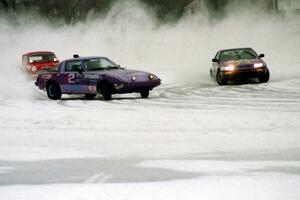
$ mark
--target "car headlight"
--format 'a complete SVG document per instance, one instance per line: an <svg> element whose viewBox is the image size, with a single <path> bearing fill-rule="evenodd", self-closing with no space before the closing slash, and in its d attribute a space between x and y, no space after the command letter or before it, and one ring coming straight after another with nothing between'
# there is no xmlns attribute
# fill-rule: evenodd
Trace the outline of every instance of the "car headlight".
<svg viewBox="0 0 300 200"><path fill-rule="evenodd" d="M264 66L264 64L262 63L255 63L254 66L254 68L259 68Z"/></svg>
<svg viewBox="0 0 300 200"><path fill-rule="evenodd" d="M150 74L149 77L150 80L152 80L156 78L156 76L152 74Z"/></svg>
<svg viewBox="0 0 300 200"><path fill-rule="evenodd" d="M222 66L221 69L223 71L233 71L234 69L234 65L229 65L227 66Z"/></svg>
<svg viewBox="0 0 300 200"><path fill-rule="evenodd" d="M32 71L33 72L34 72L38 69L34 66L33 65L31 69Z"/></svg>
<svg viewBox="0 0 300 200"><path fill-rule="evenodd" d="M133 75L132 80L135 81L136 79L135 75L134 77Z"/></svg>

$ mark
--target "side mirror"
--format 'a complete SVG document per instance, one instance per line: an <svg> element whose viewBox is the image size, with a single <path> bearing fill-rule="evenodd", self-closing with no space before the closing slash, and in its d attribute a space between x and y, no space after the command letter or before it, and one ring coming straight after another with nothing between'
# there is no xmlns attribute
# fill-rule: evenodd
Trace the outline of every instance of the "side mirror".
<svg viewBox="0 0 300 200"><path fill-rule="evenodd" d="M260 58L262 58L266 56L264 54L260 54L259 57Z"/></svg>
<svg viewBox="0 0 300 200"><path fill-rule="evenodd" d="M219 62L219 60L215 58L214 59L213 57L212 62Z"/></svg>

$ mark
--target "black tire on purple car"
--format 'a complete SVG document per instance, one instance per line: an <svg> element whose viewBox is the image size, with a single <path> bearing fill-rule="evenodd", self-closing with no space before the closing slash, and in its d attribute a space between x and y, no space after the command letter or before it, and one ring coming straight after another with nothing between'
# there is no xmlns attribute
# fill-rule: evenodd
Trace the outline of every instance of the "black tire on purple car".
<svg viewBox="0 0 300 200"><path fill-rule="evenodd" d="M227 84L227 80L224 76L223 72L219 71L218 70L216 77L217 83L220 85L226 85Z"/></svg>
<svg viewBox="0 0 300 200"><path fill-rule="evenodd" d="M59 86L56 82L49 82L51 83L47 84L46 88L48 97L53 100L57 100L61 98L62 94L62 93Z"/></svg>
<svg viewBox="0 0 300 200"><path fill-rule="evenodd" d="M102 95L105 101L106 100L111 100L112 98L112 93L111 88L109 83L105 82L101 82L98 87L99 87L100 91L100 92Z"/></svg>
<svg viewBox="0 0 300 200"><path fill-rule="evenodd" d="M149 96L149 90L145 90L141 92L140 93L141 97L144 98L148 98Z"/></svg>
<svg viewBox="0 0 300 200"><path fill-rule="evenodd" d="M260 83L264 83L268 82L270 77L270 73L268 69L266 67L266 69L263 74L258 75L258 79Z"/></svg>

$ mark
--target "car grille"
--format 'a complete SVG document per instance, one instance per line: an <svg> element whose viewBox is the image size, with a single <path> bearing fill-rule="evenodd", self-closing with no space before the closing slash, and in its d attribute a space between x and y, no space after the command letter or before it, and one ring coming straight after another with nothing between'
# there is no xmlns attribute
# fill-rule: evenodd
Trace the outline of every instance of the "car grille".
<svg viewBox="0 0 300 200"><path fill-rule="evenodd" d="M253 64L246 64L244 65L239 65L237 68L237 69L242 70L247 70L254 69L254 68Z"/></svg>
<svg viewBox="0 0 300 200"><path fill-rule="evenodd" d="M45 70L51 69L51 67L47 66L43 66L42 69Z"/></svg>

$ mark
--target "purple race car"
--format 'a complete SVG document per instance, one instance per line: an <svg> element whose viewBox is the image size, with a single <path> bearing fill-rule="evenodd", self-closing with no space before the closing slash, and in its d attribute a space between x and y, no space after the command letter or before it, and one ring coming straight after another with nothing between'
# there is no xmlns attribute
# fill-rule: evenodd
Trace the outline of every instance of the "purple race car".
<svg viewBox="0 0 300 200"><path fill-rule="evenodd" d="M35 84L39 89L47 91L47 94L50 99L56 100L61 98L62 94L84 94L86 98L94 98L97 93L101 94L105 100L111 100L112 94L133 93L133 92L140 93L142 98L148 98L150 90L161 84L161 80L153 74L146 72L134 70L129 70L122 68L106 57L80 57L75 54L73 59L62 61L59 65L57 69L48 71L39 75L36 80Z"/></svg>

